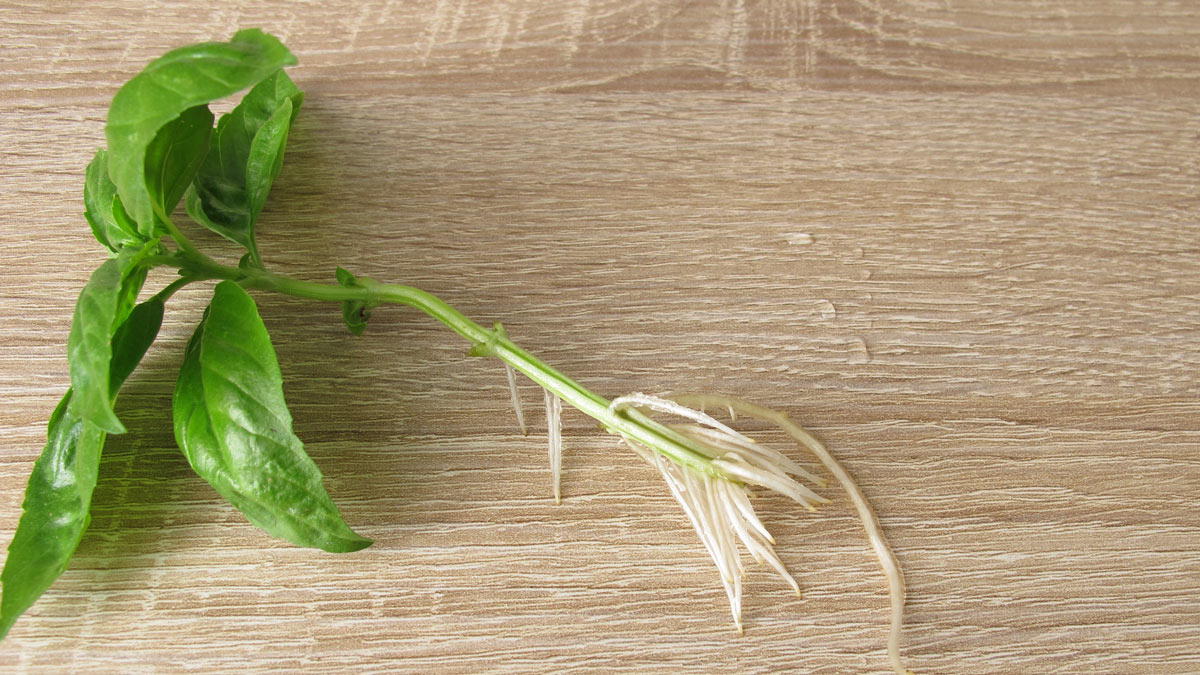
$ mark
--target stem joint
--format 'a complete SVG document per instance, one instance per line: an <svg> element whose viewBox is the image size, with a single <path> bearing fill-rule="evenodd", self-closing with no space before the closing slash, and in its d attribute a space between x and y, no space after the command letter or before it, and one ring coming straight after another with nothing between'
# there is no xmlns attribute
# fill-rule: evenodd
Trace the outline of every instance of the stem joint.
<svg viewBox="0 0 1200 675"><path fill-rule="evenodd" d="M493 330L487 331L487 335L486 339L481 341L475 340L467 353L468 356L477 357L500 357L497 348L497 344L501 342L508 342L508 337L507 332L500 321L493 323Z"/></svg>

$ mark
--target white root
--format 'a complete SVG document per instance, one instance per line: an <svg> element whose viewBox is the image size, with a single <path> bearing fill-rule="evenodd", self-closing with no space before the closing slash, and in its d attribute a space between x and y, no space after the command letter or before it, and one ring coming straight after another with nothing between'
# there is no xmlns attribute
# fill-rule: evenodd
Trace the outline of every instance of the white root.
<svg viewBox="0 0 1200 675"><path fill-rule="evenodd" d="M504 363L509 387L511 400L513 405L520 430L523 436L527 436L528 434L516 381L515 371L511 365Z"/></svg>
<svg viewBox="0 0 1200 675"><path fill-rule="evenodd" d="M732 438L716 430L697 425L671 425L676 429L723 450L738 452L750 461L761 468L796 475L823 487L828 485L828 481L806 470L791 458L776 450L739 434L740 438Z"/></svg>
<svg viewBox="0 0 1200 675"><path fill-rule="evenodd" d="M549 460L552 477L552 491L556 503L561 503L561 492L560 488L561 478L562 445L561 426L561 413L562 403L560 398L544 389L549 445Z"/></svg>
<svg viewBox="0 0 1200 675"><path fill-rule="evenodd" d="M754 560L760 564L766 564L774 569L791 586L798 596L802 593L796 579L790 574L769 543L762 541L748 530L741 513L734 502L734 494L742 491L726 481L717 480L715 484L716 489L720 494L720 501L726 514L726 520L732 527L738 538Z"/></svg>
<svg viewBox="0 0 1200 675"><path fill-rule="evenodd" d="M623 435L624 441L641 457L658 469L717 568L737 627L741 632L742 579L744 572L738 542L756 563L769 565L800 595L800 586L774 551L774 539L755 513L746 491L746 485L758 485L786 496L814 511L814 504L830 501L801 484L793 476L824 486L828 482L812 474L786 455L758 443L703 412L709 407L727 410L732 420L742 416L773 423L815 456L841 486L856 509L887 582L891 613L891 624L887 646L888 659L896 675L915 675L903 666L900 649L905 591L901 569L885 538L875 512L851 476L816 438L787 418L786 414L731 397L705 394L673 394L661 397L637 393L614 399L608 408L615 413L632 407L679 416L695 423L667 425L673 431L687 437L710 462L717 475L702 474L684 467L642 443ZM555 500L560 501L561 450L561 400L546 390L546 402ZM511 371L510 384L519 420L524 427Z"/></svg>
<svg viewBox="0 0 1200 675"><path fill-rule="evenodd" d="M716 459L712 461L713 465L727 475L747 483L761 486L782 494L801 504L811 511L816 509L812 502L827 502L828 500L819 496L807 488L790 479L782 478L770 472L752 467L734 453L730 453L724 456L729 459Z"/></svg>
<svg viewBox="0 0 1200 675"><path fill-rule="evenodd" d="M745 522L758 534L770 544L775 544L775 540L755 513L747 495L743 489L730 489L730 498Z"/></svg>
<svg viewBox="0 0 1200 675"><path fill-rule="evenodd" d="M741 632L741 590L740 579L731 579L725 568L725 558L718 551L713 533L708 526L709 520L700 509L695 493L689 490L684 476L692 475L665 458L642 448L627 439L628 443L644 458L658 468L673 496L683 509L710 557L718 567L724 589L730 602L731 611L737 628Z"/></svg>
<svg viewBox="0 0 1200 675"><path fill-rule="evenodd" d="M681 416L720 430L734 437L739 437L749 442L754 442L729 427L703 412L690 408L667 399L639 393L634 393L613 399L609 405L609 410L615 412L632 407L643 407L662 412Z"/></svg>
<svg viewBox="0 0 1200 675"><path fill-rule="evenodd" d="M914 675L903 666L900 656L900 642L905 594L903 575L898 563L885 538L874 510L854 480L821 443L804 429L794 423L783 413L735 398L705 394L672 394L670 399L681 405L699 407L718 406L727 408L748 417L776 424L787 434L811 452L834 477L847 494L859 515L867 535L868 540L878 559L887 581L891 608L891 624L887 648L890 664L897 675Z"/></svg>
<svg viewBox="0 0 1200 675"><path fill-rule="evenodd" d="M667 425L693 443L693 448L709 459L714 474L701 473L682 466L627 436L625 442L660 471L672 494L683 509L718 571L737 626L741 630L742 581L745 572L738 546L739 542L753 560L774 569L798 595L800 587L773 550L774 539L756 515L746 492L747 484L758 484L790 497L811 508L812 503L827 501L795 481L789 474L811 476L803 468L780 453L765 448L706 414L662 398L639 393L615 399L609 408L615 411L633 408L669 413L691 420L696 424Z"/></svg>

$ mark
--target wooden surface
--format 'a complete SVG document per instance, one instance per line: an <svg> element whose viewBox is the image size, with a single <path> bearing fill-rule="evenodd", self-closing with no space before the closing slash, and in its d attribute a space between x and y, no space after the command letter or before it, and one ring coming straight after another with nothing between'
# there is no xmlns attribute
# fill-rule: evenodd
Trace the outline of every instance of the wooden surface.
<svg viewBox="0 0 1200 675"><path fill-rule="evenodd" d="M64 347L75 294L102 257L81 216L82 170L102 140L107 102L120 84L165 49L258 25L281 36L302 61L292 75L309 94L261 230L265 258L278 269L312 280L331 280L333 265L435 291L481 322L502 319L519 343L605 396L680 388L719 390L781 408L816 431L856 477L876 507L908 579L905 657L920 673L1200 673L1200 107L1200 11L1194 3L1085 0L915 2L823 0L706 3L644 0L258 3L5 3L0 10L0 545L8 545L48 415L68 384ZM517 433L498 364L464 357L465 344L414 311L382 310L361 339L343 330L336 308L272 297L258 298L279 352L298 429L349 523L377 544L342 557L288 546L254 530L191 471L172 444L168 411L176 366L208 289L192 288L174 298L162 335L118 405L131 432L106 446L92 524L70 568L0 645L0 669L24 672L391 672L886 673L884 582L844 495L813 516L774 496L758 503L806 594L798 600L767 571L748 578L744 636L733 632L716 572L656 473L577 413L565 415L564 503L551 502L540 414L528 438Z"/></svg>

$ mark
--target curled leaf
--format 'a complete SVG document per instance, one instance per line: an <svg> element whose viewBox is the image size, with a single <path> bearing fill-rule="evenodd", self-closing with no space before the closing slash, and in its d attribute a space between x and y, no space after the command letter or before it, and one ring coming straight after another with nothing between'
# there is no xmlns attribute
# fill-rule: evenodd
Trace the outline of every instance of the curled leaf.
<svg viewBox="0 0 1200 675"><path fill-rule="evenodd" d="M228 43L208 42L172 50L149 64L118 91L111 104L105 129L109 152L108 171L125 207L145 237L154 233L156 220L170 217L164 208L166 199L156 199L154 192L173 193L175 189L163 189L164 184L177 185L176 181L165 181L156 186L146 180L155 175L155 167L148 162L156 157L147 152L162 129L188 111L255 85L282 67L295 63L295 57L274 37L256 29L238 31Z"/></svg>
<svg viewBox="0 0 1200 675"><path fill-rule="evenodd" d="M108 391L110 362L112 357L111 342L117 315L122 283L120 264L117 259L108 259L96 269L82 291L77 301L67 344L70 377L74 393L70 405L73 415L82 420L87 420L100 429L112 433L123 433L125 429L114 413Z"/></svg>
<svg viewBox="0 0 1200 675"><path fill-rule="evenodd" d="M115 254L126 244L144 241L133 222L122 205L115 186L108 175L107 152L100 149L86 169L84 190L85 216L97 240Z"/></svg>
<svg viewBox="0 0 1200 675"><path fill-rule="evenodd" d="M252 88L232 111L222 116L217 126L213 147L196 177L192 190L188 192L187 211L193 219L257 255L254 232L255 223L264 206L269 191L281 168L289 131L304 96L280 69Z"/></svg>

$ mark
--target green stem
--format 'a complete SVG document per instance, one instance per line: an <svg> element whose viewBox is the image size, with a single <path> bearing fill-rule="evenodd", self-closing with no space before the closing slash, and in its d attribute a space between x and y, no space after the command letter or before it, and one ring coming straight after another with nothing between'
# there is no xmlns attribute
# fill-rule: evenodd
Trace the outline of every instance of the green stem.
<svg viewBox="0 0 1200 675"><path fill-rule="evenodd" d="M494 357L508 364L573 407L592 417L611 432L633 440L699 472L718 475L707 456L685 437L633 410L615 412L609 409L610 401L592 392L531 354L510 340L500 323L491 329L481 326L438 297L412 286L379 283L369 278L359 279L359 286L345 286L305 281L257 269L243 269L222 265L203 254L179 237L181 253L154 261L179 268L187 281L202 279L231 279L249 288L276 292L294 297L331 302L362 302L369 306L384 304L399 304L416 308L437 320L470 343L472 355ZM168 287L172 292L186 283L181 279Z"/></svg>
<svg viewBox="0 0 1200 675"><path fill-rule="evenodd" d="M196 278L187 276L182 276L169 284L157 293L156 297L164 303L170 299L179 289L196 280Z"/></svg>
<svg viewBox="0 0 1200 675"><path fill-rule="evenodd" d="M210 264L216 265L215 261L195 247L194 245L179 229L169 218L162 218L160 217L155 219L170 238L174 240L179 247L181 254L185 256L191 263L203 265Z"/></svg>
<svg viewBox="0 0 1200 675"><path fill-rule="evenodd" d="M442 323L471 344L471 354L498 358L580 411L592 417L613 433L630 438L669 457L679 463L704 473L716 473L709 459L687 439L642 415L610 411L608 400L594 393L534 356L510 340L500 323L492 329L484 328L438 297L414 287L379 283L369 279L361 279L362 287L349 287L303 281L266 272L245 271L242 282L246 287L273 291L296 297L333 302L360 301L369 305L398 304L414 307Z"/></svg>

